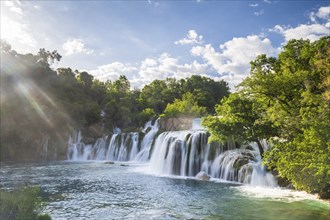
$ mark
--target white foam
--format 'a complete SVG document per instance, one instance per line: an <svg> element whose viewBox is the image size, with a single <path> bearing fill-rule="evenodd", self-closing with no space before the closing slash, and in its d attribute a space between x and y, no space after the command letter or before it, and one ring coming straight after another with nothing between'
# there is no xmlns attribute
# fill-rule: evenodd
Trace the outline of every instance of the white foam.
<svg viewBox="0 0 330 220"><path fill-rule="evenodd" d="M279 187L261 187L259 186L255 187L248 185L243 185L235 188L240 191L243 195L245 195L249 197L260 198L267 198L273 200L279 200L285 202L290 202L306 200L313 200L321 202L330 205L330 202L325 201L318 199L317 195L307 193L307 192L303 191L299 191L287 189Z"/></svg>

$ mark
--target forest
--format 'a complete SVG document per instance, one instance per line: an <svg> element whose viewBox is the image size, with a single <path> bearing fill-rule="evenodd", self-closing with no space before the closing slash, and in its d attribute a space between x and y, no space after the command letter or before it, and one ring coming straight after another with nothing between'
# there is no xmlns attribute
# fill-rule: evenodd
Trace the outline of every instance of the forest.
<svg viewBox="0 0 330 220"><path fill-rule="evenodd" d="M280 177L292 183L295 188L319 194L321 198L330 198L330 122L330 36L312 42L305 40L291 40L284 45L278 57L269 57L261 55L251 62L250 75L237 88L235 92L229 93L228 82L215 80L203 76L195 75L185 79L175 79L155 80L141 89L131 88L129 80L123 75L114 81L100 82L87 72L64 68L52 69L52 63L60 61L61 55L56 51L39 50L38 54L18 54L7 42L1 41L1 161L42 160L43 147L46 141L58 159L66 159L66 144L71 133L79 128L82 132L86 143L91 143L98 137L118 127L125 131L135 131L140 129L147 120L159 118L188 116L192 117L203 117L203 124L211 134L211 141L226 141L232 139L240 143L252 141L257 142L265 165ZM264 151L260 143L263 139L269 142L269 149Z"/></svg>

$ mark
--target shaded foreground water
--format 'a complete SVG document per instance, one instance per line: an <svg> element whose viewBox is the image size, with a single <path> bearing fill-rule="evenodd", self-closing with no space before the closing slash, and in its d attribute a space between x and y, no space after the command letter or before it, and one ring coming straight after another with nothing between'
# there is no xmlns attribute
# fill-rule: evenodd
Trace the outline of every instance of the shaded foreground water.
<svg viewBox="0 0 330 220"><path fill-rule="evenodd" d="M201 181L194 179L167 177L149 175L144 173L145 165L127 163L122 167L120 163L112 164L97 161L79 163L63 162L39 164L7 165L2 164L0 170L0 178L1 188L10 189L20 185L37 185L41 186L44 198L48 201L43 211L50 214L53 219L264 219L290 219L305 220L330 219L330 203L318 200L313 196L305 193L275 188L266 188L254 187L227 182L212 181Z"/></svg>

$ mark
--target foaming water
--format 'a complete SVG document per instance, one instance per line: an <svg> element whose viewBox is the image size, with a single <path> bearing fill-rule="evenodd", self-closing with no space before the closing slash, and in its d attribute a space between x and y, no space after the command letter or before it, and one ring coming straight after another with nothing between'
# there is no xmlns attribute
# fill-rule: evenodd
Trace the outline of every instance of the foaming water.
<svg viewBox="0 0 330 220"><path fill-rule="evenodd" d="M259 198L269 198L275 200L279 200L287 202L301 201L304 200L312 200L322 202L326 204L330 205L330 202L318 199L317 195L309 194L307 192L303 191L299 191L278 187L261 187L259 186L255 187L247 185L243 185L237 188L242 194L250 197Z"/></svg>

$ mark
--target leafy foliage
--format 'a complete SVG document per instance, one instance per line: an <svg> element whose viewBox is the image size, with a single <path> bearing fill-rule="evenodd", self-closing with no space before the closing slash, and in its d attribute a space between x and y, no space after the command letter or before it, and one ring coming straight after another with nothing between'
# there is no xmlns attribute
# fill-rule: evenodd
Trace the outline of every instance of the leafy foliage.
<svg viewBox="0 0 330 220"><path fill-rule="evenodd" d="M193 94L192 94L188 92L184 94L182 100L178 99L175 99L173 103L169 103L164 111L164 112L165 113L160 116L165 118L185 116L196 117L200 117L206 115L207 112L206 107L198 106L197 101L195 101Z"/></svg>
<svg viewBox="0 0 330 220"><path fill-rule="evenodd" d="M235 139L234 140L241 143L248 141L256 141L259 147L260 154L263 155L263 148L261 145L260 140L269 138L277 135L277 129L265 116L265 109L263 105L255 100L246 96L242 93L232 93L229 97L222 100L221 104L216 106L216 113L220 116L216 117L210 116L203 119L203 124L209 128L212 134L211 141L218 140L224 142Z"/></svg>

